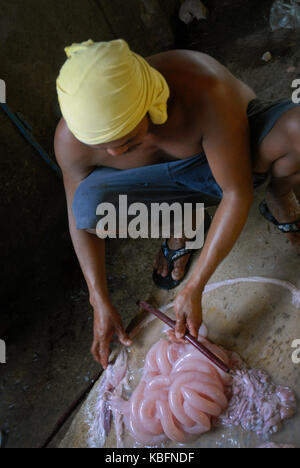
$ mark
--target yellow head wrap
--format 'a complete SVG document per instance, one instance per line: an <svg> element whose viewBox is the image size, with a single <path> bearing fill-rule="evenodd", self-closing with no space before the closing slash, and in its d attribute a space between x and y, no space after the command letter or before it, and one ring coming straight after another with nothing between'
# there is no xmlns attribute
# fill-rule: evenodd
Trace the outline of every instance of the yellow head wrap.
<svg viewBox="0 0 300 468"><path fill-rule="evenodd" d="M91 145L109 142L123 137L132 132L145 116L149 112L153 124L164 124L167 119L167 101L169 97L169 89L164 77L141 57L130 50L128 44L123 40L95 43L90 40L81 44L75 44L65 49L68 58L61 70L57 82L58 97L62 113L70 130L79 141Z"/></svg>

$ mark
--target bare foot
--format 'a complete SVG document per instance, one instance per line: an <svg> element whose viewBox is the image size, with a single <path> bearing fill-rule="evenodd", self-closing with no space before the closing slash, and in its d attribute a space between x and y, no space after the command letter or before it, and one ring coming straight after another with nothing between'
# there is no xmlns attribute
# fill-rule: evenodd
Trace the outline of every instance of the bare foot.
<svg viewBox="0 0 300 468"><path fill-rule="evenodd" d="M180 280L184 276L185 272L185 268L191 254L187 254L175 261L174 262L174 268L172 272L172 278L175 280ZM168 263L161 250L156 257L155 266L158 274L165 278L168 274ZM168 241L168 247L173 250L176 250L184 247L186 242L184 238L181 239L171 238Z"/></svg>
<svg viewBox="0 0 300 468"><path fill-rule="evenodd" d="M266 197L267 204L270 211L278 222L283 223L295 222L296 220L300 218L300 207L299 202L296 197L293 191L292 191L287 195L281 197L277 197L269 190ZM300 254L300 232L298 233L287 233L285 234L292 244L296 249L298 254Z"/></svg>

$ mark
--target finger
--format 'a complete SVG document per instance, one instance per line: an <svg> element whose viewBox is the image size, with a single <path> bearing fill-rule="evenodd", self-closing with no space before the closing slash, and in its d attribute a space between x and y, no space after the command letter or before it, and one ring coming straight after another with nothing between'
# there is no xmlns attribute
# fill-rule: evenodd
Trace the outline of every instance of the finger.
<svg viewBox="0 0 300 468"><path fill-rule="evenodd" d="M108 365L108 361L110 348L110 339L107 339L103 341L100 341L99 351L100 361L104 369L106 369Z"/></svg>
<svg viewBox="0 0 300 468"><path fill-rule="evenodd" d="M181 338L183 339L177 339L175 335L175 331L173 330L168 330L166 333L169 339L172 343L186 343L185 339Z"/></svg>
<svg viewBox="0 0 300 468"><path fill-rule="evenodd" d="M121 325L120 327L116 329L116 333L120 342L124 345L126 346L130 346L132 345L132 341Z"/></svg>
<svg viewBox="0 0 300 468"><path fill-rule="evenodd" d="M177 339L182 339L184 336L186 332L186 324L185 317L183 314L181 314L178 316L177 317L175 329L175 335Z"/></svg>
<svg viewBox="0 0 300 468"><path fill-rule="evenodd" d="M190 334L194 337L197 338L198 336L198 332L200 327L195 326L194 324L190 324L189 326L188 324L188 329Z"/></svg>
<svg viewBox="0 0 300 468"><path fill-rule="evenodd" d="M202 322L198 319L197 320L189 319L188 317L187 322L187 327L189 331L189 332L193 337L197 338L198 336L200 327Z"/></svg>
<svg viewBox="0 0 300 468"><path fill-rule="evenodd" d="M98 341L94 341L91 349L91 353L93 356L94 360L100 364L101 364L101 361L99 351L99 343Z"/></svg>
<svg viewBox="0 0 300 468"><path fill-rule="evenodd" d="M109 348L110 341L109 339L105 341L94 340L91 350L91 352L95 360L95 361L100 363L104 369L106 369L108 364Z"/></svg>

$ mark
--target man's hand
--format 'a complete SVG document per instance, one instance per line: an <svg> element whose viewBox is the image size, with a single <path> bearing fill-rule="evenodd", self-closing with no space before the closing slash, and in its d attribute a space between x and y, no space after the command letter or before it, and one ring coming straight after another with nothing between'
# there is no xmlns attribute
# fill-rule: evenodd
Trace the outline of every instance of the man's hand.
<svg viewBox="0 0 300 468"><path fill-rule="evenodd" d="M126 346L130 346L132 342L124 329L121 318L115 307L110 302L100 307L94 307L94 339L91 351L94 357L94 359L102 365L105 370L108 364L110 343L115 333L121 343Z"/></svg>
<svg viewBox="0 0 300 468"><path fill-rule="evenodd" d="M175 331L177 339L182 339L187 330L190 334L196 338L198 337L199 329L202 323L202 289L193 287L186 285L184 289L177 294L174 304L174 308L176 315L176 327Z"/></svg>

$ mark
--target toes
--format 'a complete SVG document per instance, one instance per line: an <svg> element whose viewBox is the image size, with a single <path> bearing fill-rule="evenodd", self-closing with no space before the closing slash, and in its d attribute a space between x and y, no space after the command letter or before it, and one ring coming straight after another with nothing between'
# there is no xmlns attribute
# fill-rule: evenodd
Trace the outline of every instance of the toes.
<svg viewBox="0 0 300 468"><path fill-rule="evenodd" d="M181 269L177 268L172 271L172 278L175 280L180 280L184 275L184 271Z"/></svg>
<svg viewBox="0 0 300 468"><path fill-rule="evenodd" d="M174 267L172 272L172 276L173 280L177 281L183 278L185 273L186 265L190 257L190 254L181 258L174 262ZM155 268L158 274L164 278L167 277L168 273L168 265L167 261L164 256L163 257L161 253L157 256L155 263Z"/></svg>
<svg viewBox="0 0 300 468"><path fill-rule="evenodd" d="M178 280L182 279L185 273L185 268L188 261L190 257L190 255L187 255L178 260L174 264L174 268L172 272L172 277L174 280Z"/></svg>
<svg viewBox="0 0 300 468"><path fill-rule="evenodd" d="M168 274L168 268L166 259L161 255L163 254L159 253L156 259L154 268L156 269L157 273L163 277L166 277Z"/></svg>

